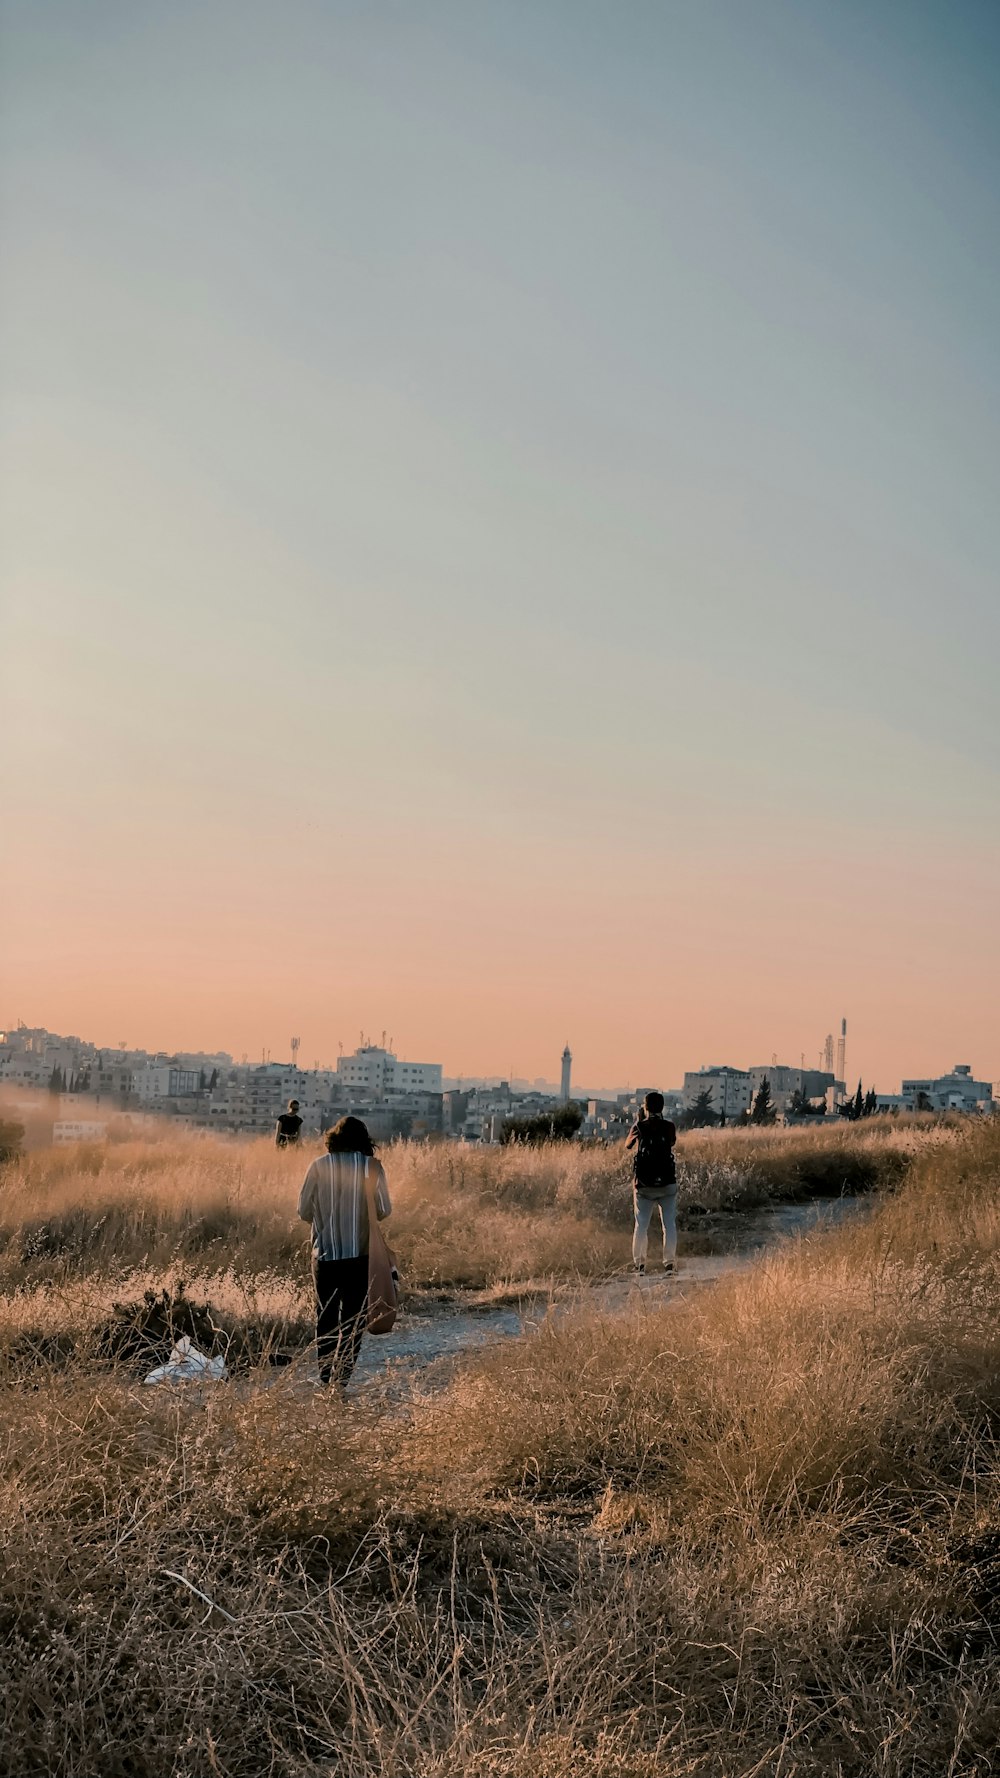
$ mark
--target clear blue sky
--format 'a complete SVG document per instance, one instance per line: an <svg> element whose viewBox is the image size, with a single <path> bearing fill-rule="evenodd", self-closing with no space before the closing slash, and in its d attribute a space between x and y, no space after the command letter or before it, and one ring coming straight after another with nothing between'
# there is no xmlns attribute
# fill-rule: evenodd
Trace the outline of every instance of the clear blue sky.
<svg viewBox="0 0 1000 1778"><path fill-rule="evenodd" d="M692 4L13 4L5 0L0 84L0 199L5 240L2 359L6 787L25 865L8 903L20 939L0 1014L147 1040L280 1049L288 1026L319 1054L364 1023L465 1069L552 1072L567 1033L590 1078L670 1078L703 1060L814 1052L842 1010L860 1025L860 1059L881 1078L965 1059L997 1074L998 565L1000 12L994 5L692 0ZM638 939L650 953L638 994L620 984ZM351 879L344 852L371 862Z"/></svg>

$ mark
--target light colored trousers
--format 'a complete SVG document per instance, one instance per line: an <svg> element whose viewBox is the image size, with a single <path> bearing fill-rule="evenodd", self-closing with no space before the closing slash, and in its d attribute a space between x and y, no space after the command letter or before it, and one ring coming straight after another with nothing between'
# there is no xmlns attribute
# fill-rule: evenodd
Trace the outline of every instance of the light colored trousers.
<svg viewBox="0 0 1000 1778"><path fill-rule="evenodd" d="M659 1207L663 1233L663 1264L673 1263L676 1257L677 1239L676 1219L677 1193L673 1192L641 1197L638 1192L634 1192L635 1224L632 1247L633 1259L636 1265L644 1263L646 1258L649 1230L654 1208Z"/></svg>

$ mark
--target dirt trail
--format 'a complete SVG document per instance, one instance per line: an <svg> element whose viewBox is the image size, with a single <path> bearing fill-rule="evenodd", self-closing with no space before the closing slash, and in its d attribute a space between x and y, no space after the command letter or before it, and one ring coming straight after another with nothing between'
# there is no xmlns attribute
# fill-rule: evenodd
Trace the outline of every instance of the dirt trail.
<svg viewBox="0 0 1000 1778"><path fill-rule="evenodd" d="M666 1277L656 1263L657 1243L651 1240L652 1270L640 1280L631 1272L594 1285L540 1292L527 1303L470 1309L445 1307L433 1312L402 1312L390 1337L365 1339L353 1387L377 1382L383 1384L396 1373L402 1377L439 1360L462 1355L498 1340L514 1337L553 1311L558 1313L583 1301L590 1307L620 1313L627 1305L643 1302L652 1307L672 1303L734 1271L746 1268L762 1253L788 1237L833 1224L861 1211L868 1200L844 1198L801 1205L782 1205L745 1213L723 1213L705 1220L704 1233L727 1250L685 1257L683 1235L678 1270Z"/></svg>

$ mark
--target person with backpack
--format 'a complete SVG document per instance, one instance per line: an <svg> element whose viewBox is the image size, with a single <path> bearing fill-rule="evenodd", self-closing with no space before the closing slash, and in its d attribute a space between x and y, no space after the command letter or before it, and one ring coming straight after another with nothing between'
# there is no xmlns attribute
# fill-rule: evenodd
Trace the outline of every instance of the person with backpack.
<svg viewBox="0 0 1000 1778"><path fill-rule="evenodd" d="M660 1092L647 1092L644 1098L644 1106L626 1141L626 1148L633 1151L633 1172L635 1222L632 1248L635 1270L639 1276L644 1275L650 1224L654 1210L658 1206L663 1234L663 1268L666 1275L675 1271L677 1237L676 1222L677 1181L674 1151L677 1130L672 1122L663 1118L664 1098Z"/></svg>

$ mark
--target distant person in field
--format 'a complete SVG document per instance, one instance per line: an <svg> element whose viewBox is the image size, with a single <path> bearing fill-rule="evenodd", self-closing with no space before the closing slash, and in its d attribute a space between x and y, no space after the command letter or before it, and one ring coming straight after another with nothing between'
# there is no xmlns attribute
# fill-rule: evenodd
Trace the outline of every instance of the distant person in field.
<svg viewBox="0 0 1000 1778"><path fill-rule="evenodd" d="M293 1099L288 1102L287 1110L278 1117L275 1130L275 1145L280 1148L298 1144L303 1121L299 1113L299 1102Z"/></svg>
<svg viewBox="0 0 1000 1778"><path fill-rule="evenodd" d="M325 1133L326 1154L314 1160L306 1173L298 1203L298 1217L312 1225L312 1264L315 1289L318 1360L321 1383L346 1386L357 1362L365 1326L369 1257L369 1190L371 1186L378 1221L390 1216L391 1207L384 1170L374 1154L374 1146L365 1123L348 1115Z"/></svg>
<svg viewBox="0 0 1000 1778"><path fill-rule="evenodd" d="M676 1222L677 1181L674 1154L676 1131L674 1124L663 1117L664 1099L660 1092L650 1092L645 1095L643 1108L626 1141L626 1148L633 1151L633 1170L635 1223L632 1248L634 1265L639 1275L644 1275L650 1224L654 1210L658 1206L663 1234L663 1268L666 1275L675 1271L677 1239Z"/></svg>

